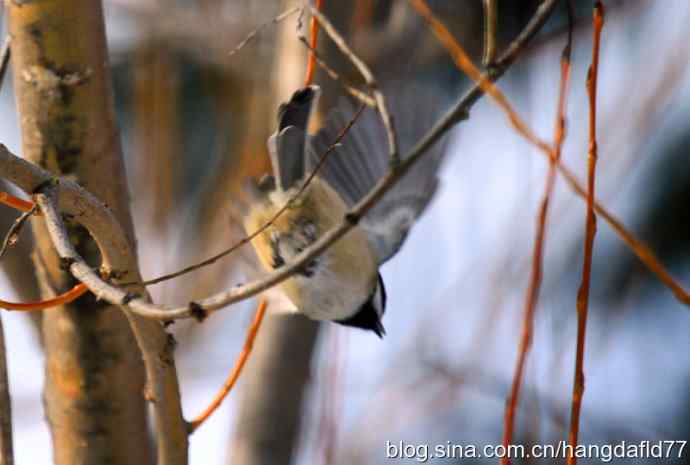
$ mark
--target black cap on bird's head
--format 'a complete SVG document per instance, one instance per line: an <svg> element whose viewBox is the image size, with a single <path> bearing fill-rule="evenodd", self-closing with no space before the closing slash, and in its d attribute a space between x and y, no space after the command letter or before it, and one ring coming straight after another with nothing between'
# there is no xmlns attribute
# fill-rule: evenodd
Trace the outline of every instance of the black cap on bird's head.
<svg viewBox="0 0 690 465"><path fill-rule="evenodd" d="M338 320L334 320L335 322L346 326L350 326L372 331L382 339L385 334L385 329L382 324L381 319L385 311L386 301L387 297L383 280L379 272L378 277L378 282L375 290L370 297L358 310L354 315L346 319Z"/></svg>

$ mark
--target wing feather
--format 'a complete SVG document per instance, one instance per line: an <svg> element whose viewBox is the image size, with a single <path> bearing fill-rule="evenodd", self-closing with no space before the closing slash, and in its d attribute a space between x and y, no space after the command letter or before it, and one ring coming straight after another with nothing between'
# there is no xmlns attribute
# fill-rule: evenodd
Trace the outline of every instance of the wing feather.
<svg viewBox="0 0 690 465"><path fill-rule="evenodd" d="M387 261L400 248L415 220L425 209L438 187L437 173L444 156L446 141L442 140L436 143L424 157L399 181L363 219L360 225L366 231L380 263ZM318 175L339 192L350 207L363 198L388 171L388 153L386 133L380 118L373 109L367 108L324 163ZM407 151L430 128L442 109L441 95L430 89L408 84L402 84L391 88L390 93L386 93L399 137L401 153ZM312 169L356 112L352 102L342 100L337 108L331 112L323 129L308 140L307 153L307 169Z"/></svg>
<svg viewBox="0 0 690 465"><path fill-rule="evenodd" d="M304 177L305 169L305 154L307 126L312 112L320 93L318 86L308 86L295 92L290 100L280 106L278 113L278 131L268 139L268 147L270 159L278 189L287 190Z"/></svg>

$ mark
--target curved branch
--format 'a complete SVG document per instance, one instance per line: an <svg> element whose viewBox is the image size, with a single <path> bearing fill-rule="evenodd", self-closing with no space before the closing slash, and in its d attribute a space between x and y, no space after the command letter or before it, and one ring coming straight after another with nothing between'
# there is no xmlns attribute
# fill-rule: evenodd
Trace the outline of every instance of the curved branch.
<svg viewBox="0 0 690 465"><path fill-rule="evenodd" d="M153 403L158 433L158 456L160 464L187 464L187 432L181 410L178 386L168 336L161 330L160 323L139 318L126 310L139 345L142 351L147 373L149 398ZM114 279L139 279L138 274L129 270L135 270L135 260L123 230L111 211L94 196L77 184L63 178L59 183L59 208L89 230L101 252L103 262L100 272ZM28 194L48 185L53 178L49 172L10 153L5 146L0 144L0 174ZM44 203L44 195L37 195L37 203ZM93 293L93 288L84 282ZM116 304L120 301L108 300Z"/></svg>
<svg viewBox="0 0 690 465"><path fill-rule="evenodd" d="M147 388L146 397L153 403L158 434L158 464L187 464L187 428L182 415L179 392L171 350L173 344L167 334L161 330L159 323L134 316L123 306L125 313L129 318L143 354L147 373ZM95 274L86 264L73 247L61 216L57 208L57 187L50 185L35 195L35 199L44 214L48 231L59 255L63 260L70 261L74 260L71 270L76 277L75 266L88 268L91 273ZM111 257L111 250L101 249L104 263L116 257ZM61 192L74 193L72 189L60 189ZM102 208L102 212L107 213L108 209Z"/></svg>
<svg viewBox="0 0 690 465"><path fill-rule="evenodd" d="M111 303L125 307L140 316L162 320L186 318L204 318L210 312L254 296L287 279L309 262L318 256L353 228L357 223L401 177L405 175L433 144L437 142L451 127L467 116L470 108L483 94L481 87L476 84L460 99L410 151L398 165L394 165L387 175L378 182L370 193L348 211L339 224L302 252L288 265L270 273L260 279L182 306L156 305L149 302L144 298L126 291L108 282L92 270L68 243L55 244L61 256L71 262L70 269L75 278L86 284L95 295ZM79 205L81 209L78 220L91 231L100 247L104 249L112 247L119 251L127 244L117 241L124 236L112 232L120 229L111 213L97 199L73 182L61 181L59 188L60 208ZM487 79L496 80L505 72L544 23L555 6L555 0L549 0L541 6L522 32L499 58ZM5 147L0 145L0 173L26 191L30 192L50 177L47 172L12 155ZM101 274L119 279L117 263L110 263L105 255ZM53 224L51 235L54 241L59 240L58 225ZM325 32L329 33L329 23L321 22ZM317 19L321 13L316 12Z"/></svg>

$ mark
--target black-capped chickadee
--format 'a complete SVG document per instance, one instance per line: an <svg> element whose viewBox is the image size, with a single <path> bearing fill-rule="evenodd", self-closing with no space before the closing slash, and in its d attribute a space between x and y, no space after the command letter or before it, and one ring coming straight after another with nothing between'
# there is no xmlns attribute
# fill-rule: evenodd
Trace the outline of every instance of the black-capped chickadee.
<svg viewBox="0 0 690 465"><path fill-rule="evenodd" d="M444 153L444 144L440 142L420 161L355 227L322 254L276 288L284 297L285 310L297 312L316 320L327 320L372 331L381 337L386 333L381 321L386 305L386 293L379 267L398 251L414 221L426 207L438 184L437 172ZM263 267L268 270L280 268L342 220L348 208L361 199L388 170L389 163L386 133L374 110L366 109L326 160L305 190L268 228L251 241ZM246 232L250 235L269 221L298 191L309 174L355 113L353 106L345 101L330 114L324 127L315 136L308 136L306 128L321 91L317 86L308 86L296 92L279 110L277 132L269 138L268 145L273 175L249 184L250 204L243 221ZM420 89L408 90L401 95L390 95L389 100L402 148L410 147L432 123L439 101Z"/></svg>

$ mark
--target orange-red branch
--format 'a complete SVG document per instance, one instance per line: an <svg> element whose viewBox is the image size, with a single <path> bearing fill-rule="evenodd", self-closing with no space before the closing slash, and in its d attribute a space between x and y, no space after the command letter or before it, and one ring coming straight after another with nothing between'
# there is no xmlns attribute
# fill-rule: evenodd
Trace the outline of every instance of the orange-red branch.
<svg viewBox="0 0 690 465"><path fill-rule="evenodd" d="M526 298L522 330L518 351L518 357L505 412L502 445L507 448L512 442L516 415L521 385L524 377L524 371L528 354L531 348L533 333L534 317L543 275L543 253L546 235L546 223L550 200L554 190L558 165L565 136L565 118L567 95L570 76L570 53L571 45L568 41L561 60L561 75L556 120L554 130L554 151L551 156L546 182L537 220L537 228L534 245L531 276ZM501 459L501 465L510 465L510 457L506 456Z"/></svg>
<svg viewBox="0 0 690 465"><path fill-rule="evenodd" d="M199 427L215 412L232 389L239 378L253 347L254 342L266 311L267 303L265 299L261 299L253 321L247 332L246 339L242 351L237 359L233 368L221 389L206 409L193 420L189 423L190 432L193 432Z"/></svg>
<svg viewBox="0 0 690 465"><path fill-rule="evenodd" d="M4 204L22 212L27 212L31 210L34 206L33 202L21 199L5 192L0 192L0 203Z"/></svg>
<svg viewBox="0 0 690 465"><path fill-rule="evenodd" d="M316 65L316 56L314 52L310 51L307 66L305 80L305 86L309 85L312 83ZM311 51L316 49L319 30L319 24L317 20L312 17L310 23L310 45ZM320 12L322 7L322 0L315 0L315 6Z"/></svg>
<svg viewBox="0 0 690 465"><path fill-rule="evenodd" d="M593 37L592 63L587 76L587 88L589 99L589 140L588 163L587 202L586 231L583 263L582 280L577 297L577 334L576 353L570 423L570 429L568 437L569 449L567 460L567 465L576 465L577 457L572 453L578 442L581 405L585 387L584 370L584 359L589 296L591 277L592 254L596 229L595 204L595 181L597 156L596 113L596 95L598 72L601 31L604 23L604 9L601 2L597 1L594 8L593 19L594 26Z"/></svg>
<svg viewBox="0 0 690 465"><path fill-rule="evenodd" d="M553 153L553 147L539 138L519 116L514 110L506 97L500 90L487 76L483 75L479 69L472 61L466 52L441 21L436 18L424 0L409 0L411 4L427 23L439 41L448 52L458 68L466 74L487 94L502 108L508 117L510 122L517 131L530 142L547 154Z"/></svg>
<svg viewBox="0 0 690 465"><path fill-rule="evenodd" d="M89 290L84 284L80 283L68 291L54 298L41 301L25 303L17 303L0 300L0 308L12 311L38 311L67 304L72 302L87 292Z"/></svg>

